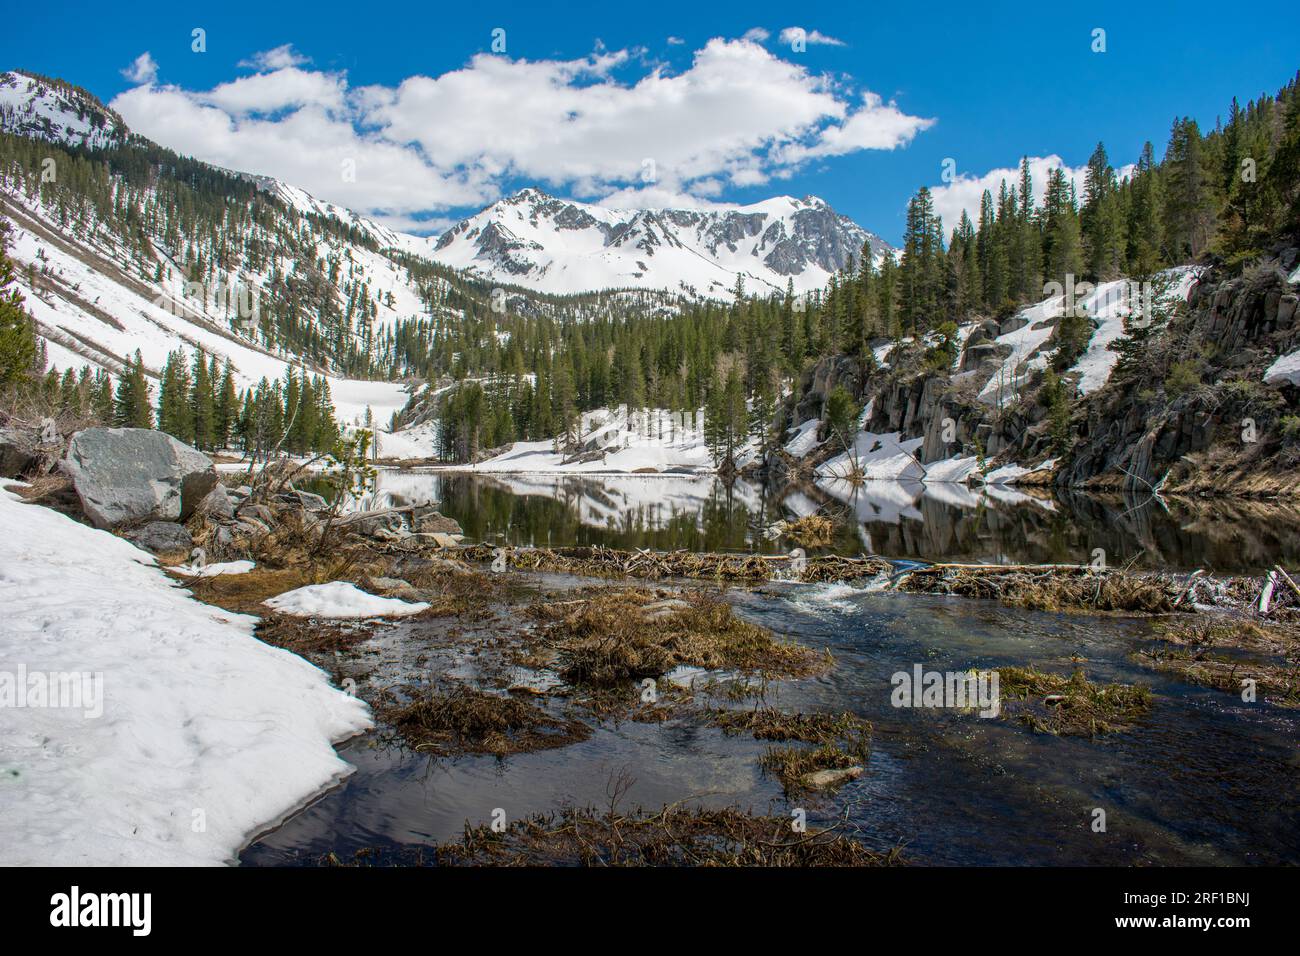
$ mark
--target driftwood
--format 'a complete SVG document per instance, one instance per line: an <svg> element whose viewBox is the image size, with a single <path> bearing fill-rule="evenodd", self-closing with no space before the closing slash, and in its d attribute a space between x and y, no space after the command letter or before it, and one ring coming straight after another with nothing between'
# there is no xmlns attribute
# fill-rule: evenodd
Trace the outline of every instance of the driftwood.
<svg viewBox="0 0 1300 956"><path fill-rule="evenodd" d="M532 548L469 544L455 549L454 556L466 561L491 563L521 570L650 579L686 578L752 583L783 580L807 583L877 580L883 590L949 595L992 600L1033 609L1152 614L1195 613L1203 605L1247 613L1258 607L1261 576L1209 577L1203 569L1184 574L1070 564L906 564L873 556L851 557L721 553L633 551L602 547ZM1269 611L1289 619L1300 617L1300 587L1279 568L1277 572L1293 589L1272 594Z"/></svg>
<svg viewBox="0 0 1300 956"><path fill-rule="evenodd" d="M354 522L396 514L412 513L418 505L411 505L348 513L333 520L333 526L338 527L346 526Z"/></svg>
<svg viewBox="0 0 1300 956"><path fill-rule="evenodd" d="M807 582L856 580L888 573L892 567L886 560L870 557L855 558L830 556L803 559L786 555L773 556L753 554L700 553L683 550L664 552L645 550L628 551L603 547L539 548L499 548L484 544L461 546L457 554L462 560L492 562L504 557L506 566L524 570L635 577L648 579L685 578L735 581L757 583L781 578Z"/></svg>

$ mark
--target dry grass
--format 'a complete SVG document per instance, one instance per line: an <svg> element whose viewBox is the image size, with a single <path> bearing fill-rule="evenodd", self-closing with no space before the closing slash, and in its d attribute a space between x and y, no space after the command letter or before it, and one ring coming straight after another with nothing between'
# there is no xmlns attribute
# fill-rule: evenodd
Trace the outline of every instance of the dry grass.
<svg viewBox="0 0 1300 956"><path fill-rule="evenodd" d="M83 522L87 520L71 479L59 474L50 474L34 478L24 485L5 484L5 489L17 495L29 504L41 505Z"/></svg>
<svg viewBox="0 0 1300 956"><path fill-rule="evenodd" d="M779 778L788 794L814 787L809 775L828 770L843 770L860 766L866 762L870 752L871 724L849 712L834 714L785 713L771 708L756 708L748 710L709 710L705 718L729 735L748 733L758 740L779 741L798 741L815 744L814 748L770 747L759 760L761 769Z"/></svg>
<svg viewBox="0 0 1300 956"><path fill-rule="evenodd" d="M871 724L851 713L829 714L786 713L770 708L757 708L746 710L709 710L705 715L708 720L729 735L748 733L758 740L792 741L823 744L839 741L861 741L864 748L871 735Z"/></svg>
<svg viewBox="0 0 1300 956"><path fill-rule="evenodd" d="M882 854L868 849L854 837L835 828L794 833L789 818L757 815L734 808L715 810L669 807L657 812L638 811L630 814L569 809L510 822L500 834L487 825L467 828L460 840L439 845L436 860L441 865L538 866L712 866L741 867L878 866L899 865L905 862L897 849Z"/></svg>
<svg viewBox="0 0 1300 956"><path fill-rule="evenodd" d="M512 754L562 747L586 739L592 733L588 726L577 720L554 717L533 703L510 696L499 696L458 683L450 691L433 693L402 705L391 705L378 709L379 716L394 727L412 749L442 756L469 754L489 754L500 757Z"/></svg>
<svg viewBox="0 0 1300 956"><path fill-rule="evenodd" d="M1101 685L1088 681L1082 670L1075 670L1069 677L1040 671L1033 668L1001 667L997 669L1002 717L1013 717L1039 733L1093 737L1129 729L1149 712L1152 705L1150 689L1144 685L1109 684Z"/></svg>
<svg viewBox="0 0 1300 956"><path fill-rule="evenodd" d="M1274 705L1289 708L1300 708L1300 629L1293 625L1286 626L1272 625L1243 620L1166 622L1156 632L1163 643L1137 654L1138 659L1158 671L1175 675L1191 683L1240 695L1253 680L1256 697Z"/></svg>
<svg viewBox="0 0 1300 956"><path fill-rule="evenodd" d="M805 548L823 546L831 542L834 530L834 524L831 519L823 515L814 514L802 517L786 524L784 535Z"/></svg>
<svg viewBox="0 0 1300 956"><path fill-rule="evenodd" d="M1108 611L1155 614L1174 612L1182 588L1171 578L1161 575L1119 571L1093 571L1087 568L1056 567L1006 571L993 566L956 568L937 566L910 571L897 585L900 590L917 593L937 593L992 600L1027 609L1054 611Z"/></svg>
<svg viewBox="0 0 1300 956"><path fill-rule="evenodd" d="M788 795L811 787L810 775L827 770L843 770L860 766L868 757L865 743L858 749L848 749L834 743L827 743L811 749L792 747L770 747L759 760L760 768L781 780Z"/></svg>
<svg viewBox="0 0 1300 956"><path fill-rule="evenodd" d="M770 631L739 619L728 603L711 594L691 593L667 603L652 592L637 588L600 593L574 602L534 604L529 613L546 624L542 636L558 650L561 677L573 684L610 688L643 678L656 678L679 666L759 672L770 675L797 676L815 672L824 659L805 647L776 640Z"/></svg>

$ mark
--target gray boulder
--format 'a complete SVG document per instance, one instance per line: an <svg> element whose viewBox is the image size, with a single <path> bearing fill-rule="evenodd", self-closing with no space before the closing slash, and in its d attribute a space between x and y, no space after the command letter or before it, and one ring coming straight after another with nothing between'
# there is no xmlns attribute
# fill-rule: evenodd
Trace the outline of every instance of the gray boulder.
<svg viewBox="0 0 1300 956"><path fill-rule="evenodd" d="M61 469L70 477L86 515L99 528L109 528L126 522L187 520L219 482L210 458L165 433L146 429L90 428L74 434Z"/></svg>
<svg viewBox="0 0 1300 956"><path fill-rule="evenodd" d="M275 514L269 506L259 503L250 503L246 501L238 506L236 513L241 520L255 519L260 523L269 527L274 525L276 521Z"/></svg>
<svg viewBox="0 0 1300 956"><path fill-rule="evenodd" d="M127 533L127 538L140 547L156 554L184 551L188 552L193 546L192 536L182 524L166 521L153 521Z"/></svg>
<svg viewBox="0 0 1300 956"><path fill-rule="evenodd" d="M29 473L40 462L39 437L35 431L11 427L2 427L0 431L0 478L20 478Z"/></svg>

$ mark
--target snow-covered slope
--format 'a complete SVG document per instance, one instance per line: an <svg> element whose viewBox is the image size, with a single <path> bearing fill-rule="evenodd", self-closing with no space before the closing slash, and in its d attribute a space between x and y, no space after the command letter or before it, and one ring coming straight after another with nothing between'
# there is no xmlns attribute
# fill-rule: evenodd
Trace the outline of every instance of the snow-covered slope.
<svg viewBox="0 0 1300 956"><path fill-rule="evenodd" d="M778 197L748 206L722 210L666 209L617 210L554 198L536 189L524 189L451 228L438 239L432 255L437 261L499 281L557 294L616 288L657 288L712 297L726 297L742 275L750 292L785 291L789 279L800 293L824 287L830 275L869 244L875 260L889 252L889 246L816 198Z"/></svg>
<svg viewBox="0 0 1300 956"><path fill-rule="evenodd" d="M1063 310L1063 296L1057 295L1020 310L1013 323L1017 327L995 338L993 342L1009 352L981 390L979 398L988 404L997 405L1012 400L1032 372L1046 367ZM1078 392L1087 396L1106 384L1120 356L1108 346L1124 335L1124 321L1135 310L1141 308L1141 297L1149 293L1135 288L1131 280L1121 279L1098 284L1077 306L1086 312L1094 328L1086 351L1065 374L1078 373ZM1171 301L1185 301L1198 274L1195 267L1181 266L1162 273L1168 284L1164 295Z"/></svg>
<svg viewBox="0 0 1300 956"><path fill-rule="evenodd" d="M331 687L326 674L294 654L262 643L253 636L254 619L201 604L164 575L151 556L126 541L0 491L0 606L5 607L5 626L0 629L0 746L0 865L213 865L230 861L251 835L301 806L350 771L330 744L364 730L371 723L364 703ZM57 707L32 695L32 687L49 686L50 675L69 675L65 686L83 691L79 702L64 696Z"/></svg>
<svg viewBox="0 0 1300 956"><path fill-rule="evenodd" d="M139 277L124 250L106 232L61 230L36 198L6 189L0 180L0 206L12 222L9 254L18 265L18 286L39 333L47 343L49 365L57 369L103 368L116 375L138 349L149 372L158 373L173 350L201 348L208 354L231 360L239 389L283 377L295 356L266 348L241 332L224 303L183 296L176 281L152 282ZM409 396L406 385L398 382L366 381L328 375L337 417L342 424L361 423L368 407L380 426L405 405ZM385 273L383 258L370 259L378 276ZM401 280L397 270L386 273L395 284ZM169 263L161 252L158 261Z"/></svg>
<svg viewBox="0 0 1300 956"><path fill-rule="evenodd" d="M520 473L614 474L679 472L704 473L714 470L703 432L703 414L674 413L659 408L628 414L626 407L585 412L581 417L580 451L565 455L557 451L557 441L516 442L505 453L472 466L455 466L462 469L483 472Z"/></svg>
<svg viewBox="0 0 1300 956"><path fill-rule="evenodd" d="M0 130L76 146L101 148L123 142L130 134L119 115L82 91L70 85L20 72L0 73Z"/></svg>

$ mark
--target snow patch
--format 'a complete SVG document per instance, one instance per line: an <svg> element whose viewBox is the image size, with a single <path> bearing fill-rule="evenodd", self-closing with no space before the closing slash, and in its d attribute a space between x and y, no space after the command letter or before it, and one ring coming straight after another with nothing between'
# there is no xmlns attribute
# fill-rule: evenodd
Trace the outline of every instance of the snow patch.
<svg viewBox="0 0 1300 956"><path fill-rule="evenodd" d="M264 604L282 613L295 616L343 619L350 619L395 616L407 616L420 613L431 606L425 602L409 602L394 598L386 598L370 594L347 582L336 581L327 583L301 587L266 600Z"/></svg>

